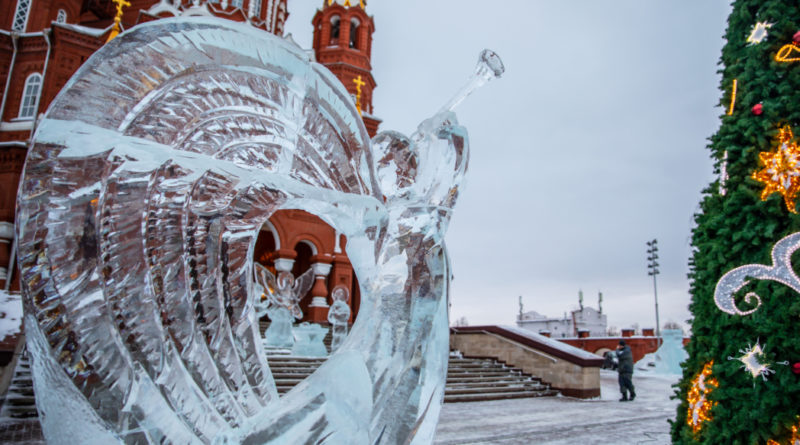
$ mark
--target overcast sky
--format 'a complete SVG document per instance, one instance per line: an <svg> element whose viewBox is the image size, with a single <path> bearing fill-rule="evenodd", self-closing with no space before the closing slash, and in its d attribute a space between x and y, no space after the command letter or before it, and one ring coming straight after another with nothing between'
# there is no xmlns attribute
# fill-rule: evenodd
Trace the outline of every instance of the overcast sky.
<svg viewBox="0 0 800 445"><path fill-rule="evenodd" d="M671 320L684 324L689 317L688 268L690 233L702 190L714 177L706 140L717 130L721 113L718 65L730 2L718 0L511 0L492 2L471 0L403 1L371 0L366 9L376 22L372 52L373 73L378 85L374 93L374 113L383 120L381 128L411 133L419 122L442 106L470 75L482 48L494 49L506 63L506 75L477 91L457 109L459 120L469 131L472 154L470 169L446 239L454 268L452 319L466 317L470 324L513 324L518 310L518 296L522 296L525 309L556 317L577 307L578 289L584 290L585 304L597 307L597 292L602 290L610 327L655 326L653 282L646 269L646 241L658 238L661 274L657 283L661 324ZM287 30L303 48L311 48L311 19L321 0L291 0Z"/></svg>

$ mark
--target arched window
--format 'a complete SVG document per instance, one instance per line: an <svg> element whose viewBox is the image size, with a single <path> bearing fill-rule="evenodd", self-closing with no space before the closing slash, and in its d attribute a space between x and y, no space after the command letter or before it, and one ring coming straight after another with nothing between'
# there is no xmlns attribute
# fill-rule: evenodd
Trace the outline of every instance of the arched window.
<svg viewBox="0 0 800 445"><path fill-rule="evenodd" d="M24 85L23 94L18 117L21 118L34 118L37 111L39 98L42 85L42 76L38 73L33 73L28 76Z"/></svg>
<svg viewBox="0 0 800 445"><path fill-rule="evenodd" d="M330 41L329 45L334 45L338 44L338 42L340 35L340 16L332 16L331 19L331 24Z"/></svg>
<svg viewBox="0 0 800 445"><path fill-rule="evenodd" d="M59 9L57 13L56 22L59 23L66 23L67 19L67 12L63 9Z"/></svg>
<svg viewBox="0 0 800 445"><path fill-rule="evenodd" d="M357 18L352 18L350 23L349 44L349 48L358 48L358 41L359 27L360 23Z"/></svg>
<svg viewBox="0 0 800 445"><path fill-rule="evenodd" d="M13 22L12 26L12 30L19 32L24 32L26 27L28 17L31 4L31 0L18 0Z"/></svg>

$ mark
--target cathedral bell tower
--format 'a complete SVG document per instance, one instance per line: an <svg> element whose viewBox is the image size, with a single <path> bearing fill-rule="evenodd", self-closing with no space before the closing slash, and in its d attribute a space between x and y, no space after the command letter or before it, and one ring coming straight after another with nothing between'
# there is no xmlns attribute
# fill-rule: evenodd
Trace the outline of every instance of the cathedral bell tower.
<svg viewBox="0 0 800 445"><path fill-rule="evenodd" d="M345 0L341 3L336 0L323 0L322 9L317 11L312 21L314 28L313 44L316 60L328 68L344 85L352 95L370 136L373 137L377 132L380 120L373 115L372 96L376 83L371 73L371 53L372 35L375 29L373 18L365 13L366 0Z"/></svg>

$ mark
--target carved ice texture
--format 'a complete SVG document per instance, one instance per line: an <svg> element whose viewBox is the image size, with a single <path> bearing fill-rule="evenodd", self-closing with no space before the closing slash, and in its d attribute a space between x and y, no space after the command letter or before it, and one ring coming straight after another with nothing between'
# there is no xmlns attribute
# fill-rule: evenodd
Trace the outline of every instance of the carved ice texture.
<svg viewBox="0 0 800 445"><path fill-rule="evenodd" d="M291 328L295 341L291 352L293 356L312 357L325 357L328 353L323 341L328 329L316 324L305 322Z"/></svg>
<svg viewBox="0 0 800 445"><path fill-rule="evenodd" d="M447 296L450 273L443 238L468 160L466 133L449 111L421 123L415 142L397 133L382 133L371 144L350 96L336 78L295 45L245 25L207 18L180 18L142 24L112 40L85 63L54 100L33 138L19 192L17 222L27 341L33 357L34 384L45 438L51 443L112 444L275 443L386 444L431 442L443 398L448 352ZM346 340L316 372L279 399L261 344L256 314L267 286L256 286L252 254L259 228L277 209L301 209L317 215L348 237L347 252L360 282L362 298L359 316Z"/></svg>
<svg viewBox="0 0 800 445"><path fill-rule="evenodd" d="M337 350L348 334L348 324L351 313L349 305L349 290L345 287L340 285L335 287L330 294L333 301L329 309L327 319L331 326L332 333L331 346L331 352Z"/></svg>

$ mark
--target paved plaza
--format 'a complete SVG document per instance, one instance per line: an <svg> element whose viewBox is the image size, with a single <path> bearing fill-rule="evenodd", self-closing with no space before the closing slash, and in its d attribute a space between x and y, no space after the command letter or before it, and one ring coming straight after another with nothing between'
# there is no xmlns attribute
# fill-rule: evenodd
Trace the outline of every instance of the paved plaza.
<svg viewBox="0 0 800 445"><path fill-rule="evenodd" d="M636 401L624 403L618 401L619 397L616 372L603 370L601 374L602 394L599 399L583 400L564 397L519 399L498 401L444 404L436 436L435 445L497 444L510 445L548 444L552 445L597 444L648 444L657 445L670 443L668 419L674 419L678 400L669 400L674 391L670 386L678 380L677 376L659 376L635 374L634 381L637 391Z"/></svg>

